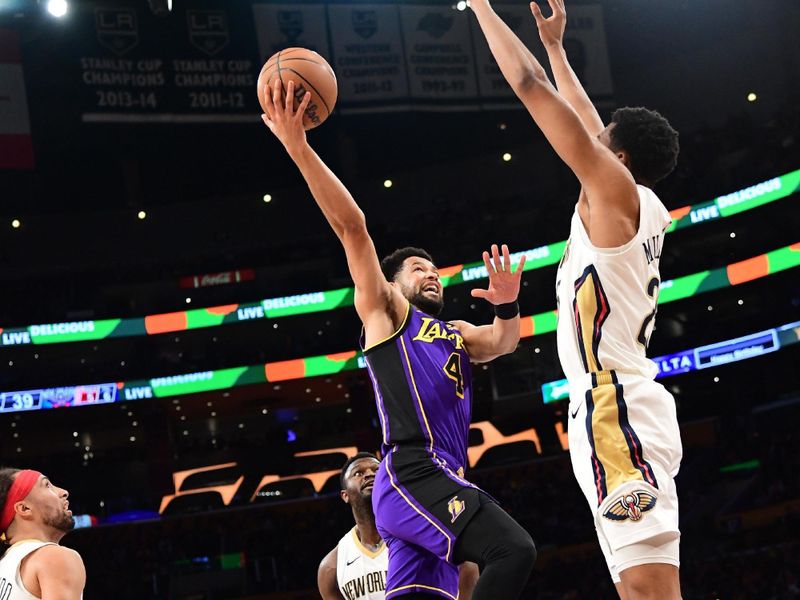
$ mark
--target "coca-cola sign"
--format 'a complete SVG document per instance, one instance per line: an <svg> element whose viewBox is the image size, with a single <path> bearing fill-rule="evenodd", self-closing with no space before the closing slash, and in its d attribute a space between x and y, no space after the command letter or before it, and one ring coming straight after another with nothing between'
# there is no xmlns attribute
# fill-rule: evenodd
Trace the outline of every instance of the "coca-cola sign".
<svg viewBox="0 0 800 600"><path fill-rule="evenodd" d="M255 279L255 271L252 269L240 269L242 270L229 271L183 277L179 282L182 289L194 288L199 288L232 284Z"/></svg>

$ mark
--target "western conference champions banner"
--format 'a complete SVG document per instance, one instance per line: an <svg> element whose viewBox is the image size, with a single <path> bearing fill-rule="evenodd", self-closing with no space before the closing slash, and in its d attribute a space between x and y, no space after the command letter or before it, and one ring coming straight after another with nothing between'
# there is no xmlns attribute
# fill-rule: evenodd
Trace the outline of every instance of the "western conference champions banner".
<svg viewBox="0 0 800 600"><path fill-rule="evenodd" d="M338 110L344 113L415 109L428 110L465 110L522 107L501 75L472 13L440 5L369 4L223 3L209 1L206 8L181 9L179 4L166 18L155 18L144 4L94 6L74 15L74 41L80 52L64 47L61 60L68 63L76 81L81 119L85 122L127 122L210 123L251 122L260 112L254 87L261 67L268 57L280 49L300 45L317 51L329 61L337 75L339 90ZM565 44L574 68L592 97L606 98L613 93L606 48L602 9L598 4L571 7ZM495 4L496 11L546 66L547 62L528 4Z"/></svg>

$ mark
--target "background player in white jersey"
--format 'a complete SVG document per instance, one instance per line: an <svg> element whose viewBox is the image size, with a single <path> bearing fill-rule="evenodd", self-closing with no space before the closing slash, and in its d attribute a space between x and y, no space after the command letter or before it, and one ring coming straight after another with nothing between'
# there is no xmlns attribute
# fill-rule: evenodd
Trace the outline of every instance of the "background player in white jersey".
<svg viewBox="0 0 800 600"><path fill-rule="evenodd" d="M573 171L583 186L572 222L570 238L558 272L557 291L559 302L558 344L560 361L570 383L570 449L574 473L592 509L598 537L620 596L626 600L680 598L677 495L674 482L682 451L673 397L653 379L658 370L644 355L654 319L660 278L658 264L669 214L650 188L674 169L678 152L678 135L660 114L641 108L624 108L616 111L606 128L569 64L562 43L566 20L563 0L548 0L553 14L546 19L537 4L530 4L555 77L557 92L539 62L490 7L488 0L472 0L471 4L500 69L558 155Z"/></svg>
<svg viewBox="0 0 800 600"><path fill-rule="evenodd" d="M318 573L318 587L323 600L385 600L386 573L388 569L388 551L376 527L372 504L372 491L375 475L380 465L379 459L371 453L360 452L345 462L340 477L342 500L351 506L356 525L342 537L338 544L321 562ZM479 575L477 565L467 562L460 566L459 600L470 600Z"/></svg>
<svg viewBox="0 0 800 600"><path fill-rule="evenodd" d="M47 477L35 470L0 469L0 532L5 537L0 543L0 597L4 600L79 600L82 596L86 576L82 558L74 551L57 544L65 534L74 528L74 521L69 506L67 490L54 486Z"/></svg>

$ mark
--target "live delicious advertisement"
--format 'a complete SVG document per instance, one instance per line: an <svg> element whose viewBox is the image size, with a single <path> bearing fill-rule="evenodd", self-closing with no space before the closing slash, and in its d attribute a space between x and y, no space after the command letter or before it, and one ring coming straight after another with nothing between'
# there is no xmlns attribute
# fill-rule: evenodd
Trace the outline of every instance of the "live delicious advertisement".
<svg viewBox="0 0 800 600"><path fill-rule="evenodd" d="M255 50L252 22L248 12L233 5L222 8L176 10L164 18L155 18L144 5L97 6L80 14L83 46L78 62L82 87L82 119L88 122L225 122L251 119L257 110L253 90L260 65Z"/></svg>

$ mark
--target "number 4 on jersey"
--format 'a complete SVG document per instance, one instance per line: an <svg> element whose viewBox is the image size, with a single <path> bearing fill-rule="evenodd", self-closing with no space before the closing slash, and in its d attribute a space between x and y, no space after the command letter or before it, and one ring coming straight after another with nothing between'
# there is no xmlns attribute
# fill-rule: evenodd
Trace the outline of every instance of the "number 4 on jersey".
<svg viewBox="0 0 800 600"><path fill-rule="evenodd" d="M464 398L464 382L461 364L461 355L456 352L452 352L443 368L443 369L448 378L452 379L456 385L456 393L459 398Z"/></svg>

